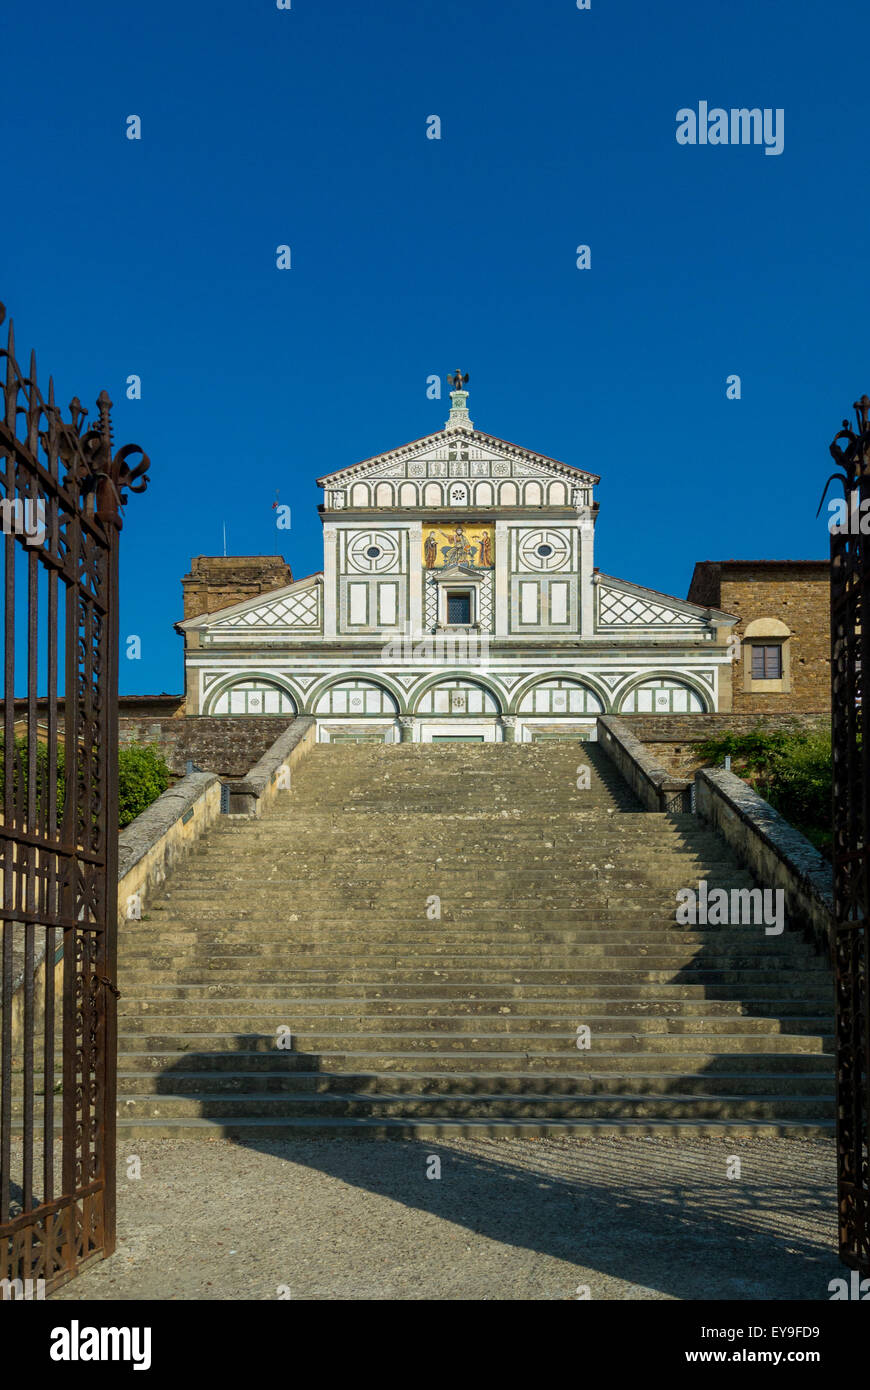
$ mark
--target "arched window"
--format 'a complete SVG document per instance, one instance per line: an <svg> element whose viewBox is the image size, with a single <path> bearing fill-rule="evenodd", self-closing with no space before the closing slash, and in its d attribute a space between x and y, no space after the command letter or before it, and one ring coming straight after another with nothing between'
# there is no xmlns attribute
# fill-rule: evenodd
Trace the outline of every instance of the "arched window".
<svg viewBox="0 0 870 1390"><path fill-rule="evenodd" d="M440 682L423 693L416 713L422 714L448 716L485 715L495 715L500 713L498 701L488 689L473 682L458 678Z"/></svg>
<svg viewBox="0 0 870 1390"><path fill-rule="evenodd" d="M619 713L707 713L705 704L699 695L689 686L679 680L662 678L647 680L629 690L622 700Z"/></svg>
<svg viewBox="0 0 870 1390"><path fill-rule="evenodd" d="M296 713L296 706L292 696L280 686L259 678L240 680L222 691L210 706L209 713L213 715L262 715L283 714L292 715Z"/></svg>
<svg viewBox="0 0 870 1390"><path fill-rule="evenodd" d="M594 691L578 681L554 678L539 682L525 693L519 704L519 714L570 715L596 715L604 712L602 702Z"/></svg>
<svg viewBox="0 0 870 1390"><path fill-rule="evenodd" d="M378 684L360 679L337 681L320 695L314 711L316 715L371 716L394 716L399 712L396 701L390 692Z"/></svg>

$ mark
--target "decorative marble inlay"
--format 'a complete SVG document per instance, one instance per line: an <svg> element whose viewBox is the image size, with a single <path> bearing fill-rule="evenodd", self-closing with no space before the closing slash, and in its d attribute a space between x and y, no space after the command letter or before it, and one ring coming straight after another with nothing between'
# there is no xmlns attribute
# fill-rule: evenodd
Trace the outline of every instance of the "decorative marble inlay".
<svg viewBox="0 0 870 1390"><path fill-rule="evenodd" d="M521 562L526 569L534 571L553 571L563 569L570 561L570 543L568 537L562 532L547 528L534 530L522 533L519 542L519 553Z"/></svg>
<svg viewBox="0 0 870 1390"><path fill-rule="evenodd" d="M697 615L683 612L653 600L606 588L602 584L600 590L599 626L647 626L696 627L700 625Z"/></svg>
<svg viewBox="0 0 870 1390"><path fill-rule="evenodd" d="M305 627L316 628L319 621L319 588L313 587L296 594L286 596L282 599L265 602L243 613L215 619L214 628L236 628Z"/></svg>
<svg viewBox="0 0 870 1390"><path fill-rule="evenodd" d="M395 569L398 557L398 543L394 533L386 531L368 531L355 534L348 547L348 567L359 573L379 574Z"/></svg>

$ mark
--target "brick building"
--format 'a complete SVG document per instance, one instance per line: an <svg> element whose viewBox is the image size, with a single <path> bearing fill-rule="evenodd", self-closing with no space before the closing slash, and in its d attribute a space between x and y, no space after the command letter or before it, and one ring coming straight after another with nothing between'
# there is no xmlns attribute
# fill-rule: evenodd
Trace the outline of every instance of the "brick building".
<svg viewBox="0 0 870 1390"><path fill-rule="evenodd" d="M190 573L182 578L185 618L196 617L292 584L293 578L290 566L281 556L197 556L192 559Z"/></svg>
<svg viewBox="0 0 870 1390"><path fill-rule="evenodd" d="M698 562L695 566L687 600L738 616L733 650L731 708L736 713L822 713L830 710L830 659L829 564L827 560ZM728 708L723 699L719 710Z"/></svg>

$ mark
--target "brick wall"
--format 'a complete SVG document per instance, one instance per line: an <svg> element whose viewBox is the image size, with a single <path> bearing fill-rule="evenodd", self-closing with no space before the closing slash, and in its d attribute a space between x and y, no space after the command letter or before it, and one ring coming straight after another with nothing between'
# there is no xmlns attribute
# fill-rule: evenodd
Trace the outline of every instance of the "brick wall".
<svg viewBox="0 0 870 1390"><path fill-rule="evenodd" d="M789 647L790 689L784 691L744 690L745 662L752 660L746 647L732 666L732 708L735 713L813 712L830 709L830 681L829 572L827 562L700 562L696 567L688 597L690 601L709 605L738 616L741 622L732 631L742 641L746 626L755 619L777 619L790 629Z"/></svg>
<svg viewBox="0 0 870 1390"><path fill-rule="evenodd" d="M727 733L744 734L760 728L767 732L791 729L830 728L830 714L825 710L813 713L779 714L694 714L678 715L623 714L619 716L660 765L677 776L691 777L697 769L708 764L697 755L693 744Z"/></svg>
<svg viewBox="0 0 870 1390"><path fill-rule="evenodd" d="M285 586L293 582L291 569L281 556L233 556L229 557L197 556L191 560L191 572L182 578L185 619L216 611L247 599Z"/></svg>
<svg viewBox="0 0 870 1390"><path fill-rule="evenodd" d="M174 774L183 776L186 761L190 759L201 769L214 772L223 777L239 778L245 775L293 720L285 715L232 717L195 716L183 718L161 717L119 717L119 743L157 744Z"/></svg>

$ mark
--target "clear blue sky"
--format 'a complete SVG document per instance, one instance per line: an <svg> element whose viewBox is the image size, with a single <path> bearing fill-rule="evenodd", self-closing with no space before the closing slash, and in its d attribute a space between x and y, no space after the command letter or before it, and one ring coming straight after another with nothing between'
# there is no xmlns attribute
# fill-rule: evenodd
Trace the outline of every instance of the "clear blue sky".
<svg viewBox="0 0 870 1390"><path fill-rule="evenodd" d="M36 346L41 375L53 370L64 402L76 391L88 405L105 386L115 402L116 442L137 441L152 455L150 490L130 503L123 535L121 634L142 637L142 660L121 662L122 694L181 690L181 577L195 553L220 553L224 520L232 553L284 552L298 577L322 567L317 476L442 427L448 402L426 400L426 377L460 367L471 372L470 414L478 427L602 475L596 563L603 570L684 597L695 559L823 557L828 533L814 512L829 465L827 446L850 403L869 386L867 153L870 95L859 61L870 25L866 0L594 0L588 12L569 0L295 0L286 12L270 0L47 3L7 6L2 19L5 212L0 227L0 297L15 318L20 351ZM784 151L676 144L676 111L697 105L784 108ZM294 513L291 532L274 530L275 490ZM741 375L742 399L726 401L726 376ZM142 400L125 399L128 374L142 377ZM292 246L292 270L276 269L277 245ZM591 270L575 268L577 244L591 245ZM142 141L125 138L129 114L142 117ZM441 117L442 140L426 139L426 117Z"/></svg>

